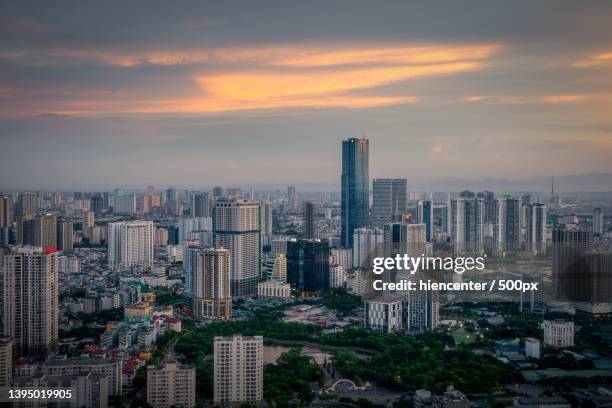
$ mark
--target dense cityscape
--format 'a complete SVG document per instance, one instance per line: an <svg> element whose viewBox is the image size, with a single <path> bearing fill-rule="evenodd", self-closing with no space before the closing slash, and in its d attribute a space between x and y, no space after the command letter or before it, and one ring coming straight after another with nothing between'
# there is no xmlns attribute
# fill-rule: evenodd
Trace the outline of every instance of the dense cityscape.
<svg viewBox="0 0 612 408"><path fill-rule="evenodd" d="M412 192L407 178L377 178L369 173L370 141L353 137L342 142L338 192L301 191L294 186L270 191L224 186L191 190L149 186L140 191L5 191L0 195L1 291L0 387L72 388L72 399L48 405L79 407L311 406L448 408L491 407L551 408L608 407L612 404L612 288L612 193L555 193L553 178L550 191L474 192L457 188L457 192ZM486 258L485 268L461 275L443 270L419 271L437 282L504 280L530 282L536 290L453 292L429 288L412 291L373 290L372 259L397 255ZM386 282L397 282L405 277L400 270L383 273ZM42 401L22 401L14 406L38 406Z"/></svg>

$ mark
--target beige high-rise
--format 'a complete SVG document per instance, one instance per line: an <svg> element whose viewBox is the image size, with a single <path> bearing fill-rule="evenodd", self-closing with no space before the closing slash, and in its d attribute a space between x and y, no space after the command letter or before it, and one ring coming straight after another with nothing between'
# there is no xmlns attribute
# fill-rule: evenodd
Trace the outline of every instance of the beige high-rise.
<svg viewBox="0 0 612 408"><path fill-rule="evenodd" d="M230 255L228 250L221 248L219 249L202 249L195 252L191 261L192 271L192 282L194 298L194 310L196 315L200 317L216 319L229 320L232 318L232 300L230 292Z"/></svg>
<svg viewBox="0 0 612 408"><path fill-rule="evenodd" d="M45 356L56 348L58 340L58 300L59 294L58 285L58 254L51 249L46 251L39 247L20 246L12 248L11 252L4 256L3 303L3 334L13 339L16 356Z"/></svg>
<svg viewBox="0 0 612 408"><path fill-rule="evenodd" d="M186 365L180 365L175 362L167 362L157 366L149 366L147 370L147 401L153 408L168 408L173 406L190 407L195 407L195 390L196 372L195 367Z"/></svg>

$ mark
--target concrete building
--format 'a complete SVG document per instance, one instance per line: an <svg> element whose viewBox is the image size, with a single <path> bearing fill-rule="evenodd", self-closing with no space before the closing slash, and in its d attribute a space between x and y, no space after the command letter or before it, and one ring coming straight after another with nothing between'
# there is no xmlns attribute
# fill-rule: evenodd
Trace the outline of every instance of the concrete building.
<svg viewBox="0 0 612 408"><path fill-rule="evenodd" d="M544 320L544 343L547 345L559 348L571 347L574 346L574 325L573 321L563 320L557 319L559 320Z"/></svg>
<svg viewBox="0 0 612 408"><path fill-rule="evenodd" d="M189 408L195 406L196 398L195 394L196 386L196 371L195 367L186 365L181 365L174 362L165 362L159 365L151 365L147 367L147 402L154 408L159 408L182 407Z"/></svg>
<svg viewBox="0 0 612 408"><path fill-rule="evenodd" d="M215 247L228 249L230 255L231 267L231 295L237 297L256 294L258 281L260 276L261 257L260 226L260 210L258 202L235 198L219 198L216 203L214 215L214 239Z"/></svg>
<svg viewBox="0 0 612 408"><path fill-rule="evenodd" d="M546 254L547 234L547 210L545 204L532 204L523 207L525 223L524 229L525 231L525 243L526 249L536 254Z"/></svg>
<svg viewBox="0 0 612 408"><path fill-rule="evenodd" d="M214 337L214 403L226 405L246 403L257 406L263 399L263 336L245 337L238 335L230 337Z"/></svg>
<svg viewBox="0 0 612 408"><path fill-rule="evenodd" d="M450 200L449 207L449 226L448 230L450 234L454 249L457 254L466 253L479 253L483 250L484 238L484 202L482 198L465 196Z"/></svg>
<svg viewBox="0 0 612 408"><path fill-rule="evenodd" d="M45 250L38 247L27 247L13 247L10 252L3 257L4 272L2 293L3 297L3 334L12 338L16 356L44 356L56 349L58 339L58 330L59 314L58 310L59 288L59 274L58 255L54 248Z"/></svg>
<svg viewBox="0 0 612 408"><path fill-rule="evenodd" d="M232 298L230 292L230 270L231 258L228 250L222 248L218 249L203 249L196 251L193 255L191 265L192 265L194 314L198 317L209 319L231 320L232 316Z"/></svg>
<svg viewBox="0 0 612 408"><path fill-rule="evenodd" d="M520 222L521 216L521 212L520 199L511 197L508 193L503 197L499 197L495 202L495 210L493 216L493 230L494 248L497 254L503 254L506 252L515 252L521 249L521 226Z"/></svg>
<svg viewBox="0 0 612 408"><path fill-rule="evenodd" d="M73 375L87 373L106 376L108 379L108 395L120 395L122 392L123 381L122 360L95 358L74 358L60 357L58 358L51 358L40 367L41 374L53 376Z"/></svg>
<svg viewBox="0 0 612 408"><path fill-rule="evenodd" d="M602 236L603 234L604 225L603 218L603 212L601 208L595 208L593 211L593 234L597 236Z"/></svg>
<svg viewBox="0 0 612 408"><path fill-rule="evenodd" d="M13 344L10 337L0 337L0 387L7 387L11 385L12 381L12 350Z"/></svg>
<svg viewBox="0 0 612 408"><path fill-rule="evenodd" d="M381 331L385 333L398 332L402 330L402 299L398 297L387 297L385 298L379 298L366 301L364 311L365 325L366 329L374 331Z"/></svg>
<svg viewBox="0 0 612 408"><path fill-rule="evenodd" d="M540 359L540 342L538 339L534 338L526 338L525 341L525 356L528 358Z"/></svg>
<svg viewBox="0 0 612 408"><path fill-rule="evenodd" d="M269 278L276 281L284 283L288 282L287 281L287 260L285 254L277 254L272 262L272 266L270 271Z"/></svg>
<svg viewBox="0 0 612 408"><path fill-rule="evenodd" d="M124 222L109 223L107 236L108 242L108 264L110 269L114 270L130 268L136 266L142 269L146 269L150 268L153 262L154 232L154 226L152 221L122 221Z"/></svg>
<svg viewBox="0 0 612 408"><path fill-rule="evenodd" d="M352 248L345 249L341 248L331 248L331 255L333 259L332 263L338 264L343 266L346 272L353 270L353 253Z"/></svg>
<svg viewBox="0 0 612 408"><path fill-rule="evenodd" d="M319 204L309 201L304 204L304 213L303 236L304 238L309 239L318 238L317 229L316 231L319 208Z"/></svg>
<svg viewBox="0 0 612 408"><path fill-rule="evenodd" d="M373 198L370 219L370 224L381 229L384 225L395 221L396 217L404 213L407 207L407 180L403 178L393 179L383 178L373 179Z"/></svg>
<svg viewBox="0 0 612 408"><path fill-rule="evenodd" d="M354 268L362 268L366 269L371 267L372 258L376 257L383 256L384 252L384 236L383 229L377 228L358 228L354 230L353 237L352 253L353 257L352 263Z"/></svg>
<svg viewBox="0 0 612 408"><path fill-rule="evenodd" d="M57 249L61 251L73 251L73 222L68 220L61 220L57 222Z"/></svg>
<svg viewBox="0 0 612 408"><path fill-rule="evenodd" d="M290 284L278 281L271 280L258 283L258 297L260 298L274 300L291 300L291 288Z"/></svg>
<svg viewBox="0 0 612 408"><path fill-rule="evenodd" d="M338 288L345 287L346 283L346 272L343 266L338 264L331 264L330 267L330 288Z"/></svg>

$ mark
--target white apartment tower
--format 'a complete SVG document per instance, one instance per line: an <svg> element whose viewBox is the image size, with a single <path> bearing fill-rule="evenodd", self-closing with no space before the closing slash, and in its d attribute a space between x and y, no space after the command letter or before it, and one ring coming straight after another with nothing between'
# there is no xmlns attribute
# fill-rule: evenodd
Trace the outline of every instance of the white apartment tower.
<svg viewBox="0 0 612 408"><path fill-rule="evenodd" d="M263 336L245 337L238 335L230 337L214 337L214 402L221 404L237 404L241 403L254 404L260 403L263 398Z"/></svg>
<svg viewBox="0 0 612 408"><path fill-rule="evenodd" d="M137 266L143 269L150 268L153 262L154 232L154 226L153 221L122 221L124 222L108 223L108 262L110 270L115 270Z"/></svg>
<svg viewBox="0 0 612 408"><path fill-rule="evenodd" d="M9 336L12 340L17 357L26 356L44 356L56 348L58 340L58 330L59 314L58 310L59 288L59 274L58 255L55 249L50 248L44 249L37 247L27 247L14 247L3 259L4 272L2 293L3 297L3 336Z"/></svg>
<svg viewBox="0 0 612 408"><path fill-rule="evenodd" d="M235 198L221 198L216 201L214 220L214 237L215 247L228 249L230 255L231 267L231 295L236 297L257 294L257 285L260 275L261 252L260 237L260 207L258 202Z"/></svg>

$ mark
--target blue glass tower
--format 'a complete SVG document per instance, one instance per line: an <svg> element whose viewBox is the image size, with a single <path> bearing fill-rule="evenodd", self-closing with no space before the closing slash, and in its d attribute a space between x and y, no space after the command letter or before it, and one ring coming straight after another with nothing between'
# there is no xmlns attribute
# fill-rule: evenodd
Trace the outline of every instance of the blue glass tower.
<svg viewBox="0 0 612 408"><path fill-rule="evenodd" d="M342 164L341 187L341 242L344 247L352 247L353 241L353 233L354 229L368 225L369 197L369 141L366 139L351 138L342 142Z"/></svg>

